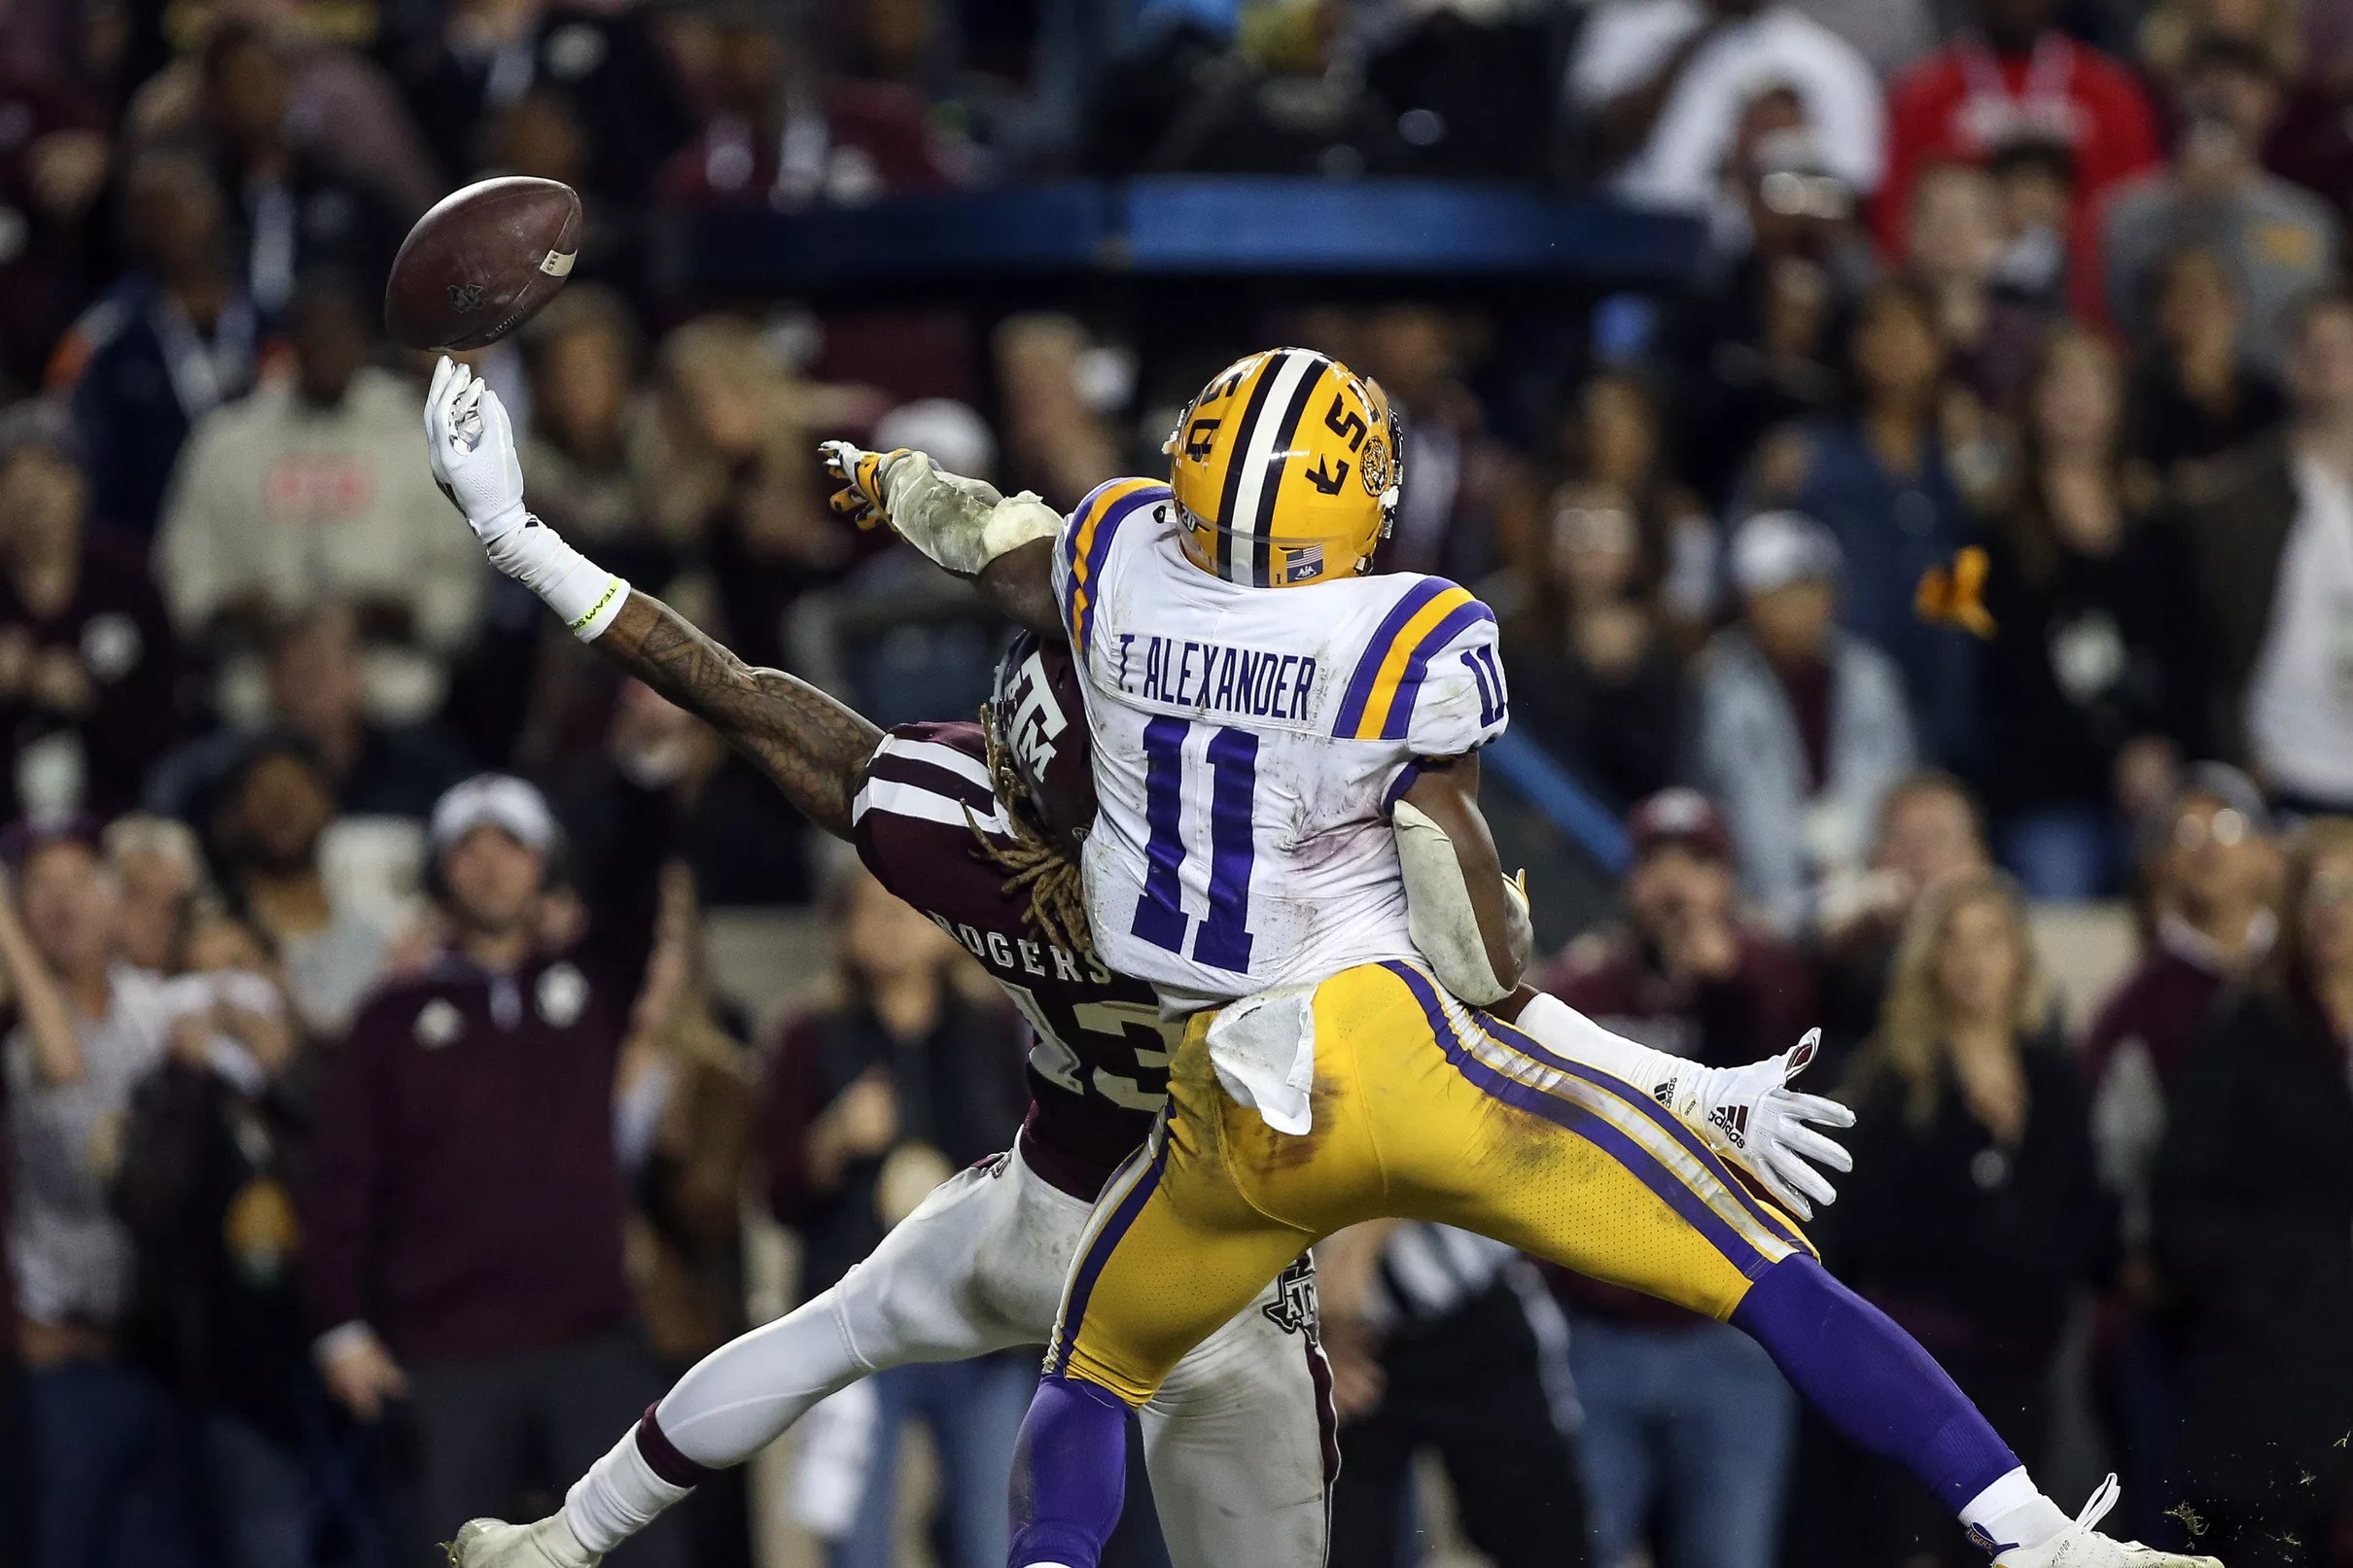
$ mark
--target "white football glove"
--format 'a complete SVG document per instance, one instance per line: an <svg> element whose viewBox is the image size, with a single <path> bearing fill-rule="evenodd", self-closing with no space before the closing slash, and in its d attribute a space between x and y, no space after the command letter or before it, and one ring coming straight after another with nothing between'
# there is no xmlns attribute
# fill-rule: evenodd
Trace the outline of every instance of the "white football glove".
<svg viewBox="0 0 2353 1568"><path fill-rule="evenodd" d="M486 550L526 523L523 480L514 435L500 399L469 367L443 356L436 367L426 401L424 415L429 460L435 480L465 516Z"/></svg>
<svg viewBox="0 0 2353 1568"><path fill-rule="evenodd" d="M435 369L424 410L429 464L436 482L463 513L494 567L538 593L581 641L593 641L613 623L630 594L629 583L584 558L526 509L518 450L509 419L498 396L467 367L443 356Z"/></svg>
<svg viewBox="0 0 2353 1568"><path fill-rule="evenodd" d="M1811 1219L1813 1202L1828 1205L1836 1201L1836 1189L1815 1166L1843 1173L1852 1170L1852 1157L1838 1143L1812 1129L1819 1127L1842 1129L1854 1126L1855 1113L1836 1100L1792 1090L1787 1086L1818 1054L1821 1030L1814 1028L1786 1053L1737 1068L1707 1068L1689 1063L1656 1088L1658 1098L1699 1132L1719 1155L1757 1179L1774 1198L1802 1219Z"/></svg>

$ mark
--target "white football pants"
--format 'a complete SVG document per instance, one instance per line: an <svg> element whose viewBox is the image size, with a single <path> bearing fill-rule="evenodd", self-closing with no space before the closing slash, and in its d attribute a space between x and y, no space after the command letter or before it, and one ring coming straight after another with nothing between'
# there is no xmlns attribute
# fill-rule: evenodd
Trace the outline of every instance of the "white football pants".
<svg viewBox="0 0 2353 1568"><path fill-rule="evenodd" d="M838 1283L789 1314L714 1351L686 1373L655 1409L658 1429L685 1457L712 1469L741 1464L794 1424L813 1405L862 1376L903 1364L956 1360L1048 1341L1090 1204L1037 1178L1014 1150L943 1183ZM1190 1353L1141 1413L1151 1489L1174 1568L1317 1568L1325 1559L1328 1486L1335 1462L1325 1370L1317 1344L1312 1275L1303 1260Z"/></svg>

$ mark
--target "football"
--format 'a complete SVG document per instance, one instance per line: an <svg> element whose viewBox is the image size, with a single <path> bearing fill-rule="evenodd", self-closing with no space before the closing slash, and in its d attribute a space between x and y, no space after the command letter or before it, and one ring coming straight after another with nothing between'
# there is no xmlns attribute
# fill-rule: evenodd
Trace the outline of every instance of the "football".
<svg viewBox="0 0 2353 1568"><path fill-rule="evenodd" d="M578 193L562 183L529 177L502 177L476 183L447 195L416 221L397 255L387 282L384 308L387 329L398 341L413 349L465 351L493 344L526 323L561 289L576 261L583 213Z"/></svg>

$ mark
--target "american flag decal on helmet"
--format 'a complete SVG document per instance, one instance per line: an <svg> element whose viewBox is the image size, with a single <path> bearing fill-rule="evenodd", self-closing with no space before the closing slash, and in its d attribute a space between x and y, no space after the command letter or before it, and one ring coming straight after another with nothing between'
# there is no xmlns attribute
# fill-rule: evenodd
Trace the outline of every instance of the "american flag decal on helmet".
<svg viewBox="0 0 2353 1568"><path fill-rule="evenodd" d="M1260 586L1272 585L1271 524L1278 493L1313 391L1331 362L1323 355L1308 350L1285 349L1276 351L1251 387L1235 454L1227 469L1219 518L1221 550L1230 579Z"/></svg>

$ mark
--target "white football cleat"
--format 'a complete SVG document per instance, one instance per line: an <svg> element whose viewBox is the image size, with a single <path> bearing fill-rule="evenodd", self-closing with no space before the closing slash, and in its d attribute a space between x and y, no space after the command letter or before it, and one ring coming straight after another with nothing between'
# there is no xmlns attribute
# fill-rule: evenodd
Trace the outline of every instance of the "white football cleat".
<svg viewBox="0 0 2353 1568"><path fill-rule="evenodd" d="M527 1526L487 1518L467 1521L445 1549L451 1568L596 1568L603 1554L589 1551L577 1540L560 1512Z"/></svg>
<svg viewBox="0 0 2353 1568"><path fill-rule="evenodd" d="M2119 1542L2091 1528L2114 1507L2122 1492L2116 1478L2112 1473L2096 1490L2072 1524L2037 1547L2001 1547L1980 1541L1994 1548L1993 1568L2224 1568L2217 1558L2160 1551L2135 1542Z"/></svg>

